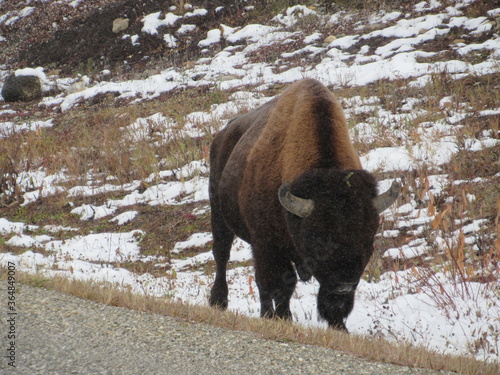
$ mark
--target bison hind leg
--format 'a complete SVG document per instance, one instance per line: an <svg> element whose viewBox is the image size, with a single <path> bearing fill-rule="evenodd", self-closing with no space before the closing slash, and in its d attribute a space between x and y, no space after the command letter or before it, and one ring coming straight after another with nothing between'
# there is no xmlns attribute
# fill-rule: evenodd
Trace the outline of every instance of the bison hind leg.
<svg viewBox="0 0 500 375"><path fill-rule="evenodd" d="M233 238L231 238L231 241L227 240L226 243L219 243L214 240L214 246L213 251L216 262L216 277L210 293L209 302L211 306L226 309L228 306L228 287L226 277L227 263L229 259L229 250L230 250ZM223 245L224 249L217 249Z"/></svg>
<svg viewBox="0 0 500 375"><path fill-rule="evenodd" d="M225 309L228 307L228 287L226 278L227 264L229 260L232 243L234 239L234 235L224 222L222 217L218 214L218 210L213 209L212 214L212 229L214 242L213 245L213 253L216 264L216 275L209 299L209 304L214 307Z"/></svg>

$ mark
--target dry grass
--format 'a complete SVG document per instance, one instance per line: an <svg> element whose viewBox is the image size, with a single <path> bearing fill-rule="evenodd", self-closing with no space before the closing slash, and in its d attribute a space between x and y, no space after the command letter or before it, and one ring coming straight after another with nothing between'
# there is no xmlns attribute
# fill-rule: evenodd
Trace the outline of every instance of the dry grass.
<svg viewBox="0 0 500 375"><path fill-rule="evenodd" d="M116 184L123 184L137 179L142 180L162 170L179 168L194 160L206 158L214 131L221 125L216 121L212 124L204 124L199 130L205 134L197 138L186 136L182 129L185 124L184 116L195 110L209 110L210 105L226 101L229 93L214 89L203 88L186 90L172 94L167 94L154 101L130 106L125 103L116 103L113 95L107 95L95 98L80 108L57 116L54 121L54 127L16 133L5 137L0 137L0 166L3 176L0 182L0 186L7 194L1 198L4 205L22 200L20 196L22 190L15 185L16 177L23 171L34 171L42 169L48 174L55 174L63 171L69 179L65 184L67 188L77 185L84 185L90 177L95 181L104 183L106 178L113 177ZM138 131L130 128L130 124L140 118L145 118L155 113L161 113L168 119L168 123L149 121L146 127ZM171 129L171 135L165 138L164 134L166 129Z"/></svg>
<svg viewBox="0 0 500 375"><path fill-rule="evenodd" d="M500 365L482 362L471 358L442 355L403 343L394 343L353 335L348 335L337 331L314 328L305 328L289 322L252 318L226 311L221 311L207 307L179 303L160 298L147 297L141 296L106 285L58 278L47 279L39 275L31 275L18 272L16 278L18 282L38 287L42 287L78 297L109 305L128 308L151 313L166 315L190 321L200 322L228 329L234 329L253 333L258 337L270 340L288 341L311 345L315 345L339 351L370 360L396 364L404 366L456 372L460 374L477 375L496 375L500 369ZM0 268L0 279L5 280L7 275L6 269Z"/></svg>
<svg viewBox="0 0 500 375"><path fill-rule="evenodd" d="M448 245L444 252L433 251L432 256L392 261L382 257L387 248L400 248L417 237L410 232L417 227L402 228L396 238L378 238L376 245L378 252L368 269L368 279L376 279L385 272L422 267L421 281L429 285L436 282L436 298L440 297L439 280L434 279L436 270L443 270L456 277L457 285L464 281L477 281L485 285L498 279L500 274L500 176L500 146L472 152L466 146L468 141L481 139L486 131L493 138L499 138L499 116L480 116L479 111L496 108L500 100L500 73L455 79L453 75L444 71L432 74L428 84L421 88L410 87L409 80L384 80L362 87L345 87L335 91L339 98L358 96L365 100L374 97L380 99L373 111L350 115L350 126L369 121L375 135L373 141L355 140L355 146L361 155L377 147L397 146L409 148L420 141L421 124L445 119L454 113L478 113L454 124L460 149L445 166L426 165L409 172L379 173L380 178L402 177L405 185L399 204L415 201L420 209L435 212L437 219L426 227L420 236L429 242L438 233ZM163 125L150 121L146 136L138 141L127 128L136 120L160 112L175 123L174 130L180 130L185 124L185 116L194 111L209 111L212 104L227 102L230 93L215 89L199 88L165 94L154 100L136 104L116 100L114 94L99 95L66 113L57 114L54 127L18 133L0 139L0 217L32 224L54 224L80 228L76 234L96 233L111 229L118 230L143 229L146 233L141 243L141 252L146 255L169 256L174 244L199 231L208 231L208 216L191 218L192 207L127 207L141 212L132 225L114 229L107 219L84 223L70 213L67 194L55 195L21 207L23 189L15 184L20 173L42 169L49 174L62 172L70 179L60 185L66 188L85 184L91 179L96 186L112 176L117 184L146 179L162 170L178 168L194 160L206 159L213 132L220 124L214 122L205 129L205 136L194 138L180 136L164 139L161 135ZM307 329L286 323L249 318L205 308L177 304L157 299L136 296L110 287L60 279L47 280L34 276L22 275L24 282L44 286L103 303L170 315L253 332L264 338L298 341L337 349L367 358L412 366L451 370L466 374L498 374L498 367L470 359L441 356L408 346L402 346L323 330ZM379 118L378 107L394 115L401 114L402 100L407 98L419 100L413 110L426 113L392 127ZM479 251L456 235L465 223L459 221L466 214L468 223L480 219L486 220L483 229L476 234ZM252 62L273 61L298 46L275 44L248 56ZM270 15L296 4L314 5L312 1L279 0L262 2L261 19L268 20ZM429 198L428 178L435 174L447 174L450 186L439 196ZM378 9L403 4L401 0L376 1L337 1L338 7L353 10L373 2ZM463 9L469 17L483 16L489 2L479 1ZM155 275L162 271L149 264L132 264L120 265L138 273L148 272ZM325 35L351 31L352 23L332 26L319 25ZM104 202L110 195L71 199L75 204ZM27 118L39 118L29 104L20 104L14 109L21 109ZM0 237L1 250L17 253L26 249L5 246L6 239ZM483 61L486 56L470 55L462 58L472 63ZM310 28L318 20L306 18L297 28ZM431 58L445 60L458 57L449 51ZM439 52L444 47L430 43L425 50ZM393 129L403 129L409 136L398 139ZM266 93L276 96L284 87L277 85ZM305 62L299 56L286 63L301 65ZM394 229L394 222L383 222L383 230ZM43 118L55 117L50 108L41 114ZM57 239L65 240L69 233L57 233ZM443 108L439 102L446 97L452 98ZM376 48L383 40L369 40ZM460 185L452 185L454 180L468 180ZM467 198L468 193L478 198L470 203ZM210 272L214 264L208 264L205 271ZM474 182L475 177L483 177L482 181ZM185 2L175 1L180 8Z"/></svg>

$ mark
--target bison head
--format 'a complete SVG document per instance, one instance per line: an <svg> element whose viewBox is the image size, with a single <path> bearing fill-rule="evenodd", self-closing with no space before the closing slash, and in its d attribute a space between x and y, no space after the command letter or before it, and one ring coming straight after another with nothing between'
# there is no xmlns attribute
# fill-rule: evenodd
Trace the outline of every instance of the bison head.
<svg viewBox="0 0 500 375"><path fill-rule="evenodd" d="M318 309L320 314L333 327L345 329L344 320L352 309L355 289L373 252L373 242L379 223L379 214L394 202L399 192L399 184L395 184L384 194L377 196L375 178L369 173L362 170L341 171L332 169L312 169L303 174L290 184L284 183L279 190L279 201L286 210L286 219L288 231L294 244L296 255L296 267L301 279L307 281L313 274L320 284L318 296Z"/></svg>

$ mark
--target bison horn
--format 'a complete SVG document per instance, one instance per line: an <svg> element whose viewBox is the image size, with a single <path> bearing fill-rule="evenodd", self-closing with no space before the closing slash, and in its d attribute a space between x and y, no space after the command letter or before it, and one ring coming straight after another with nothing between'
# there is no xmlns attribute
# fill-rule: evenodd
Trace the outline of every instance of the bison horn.
<svg viewBox="0 0 500 375"><path fill-rule="evenodd" d="M301 198L291 194L290 189L290 185L287 181L286 183L282 184L279 190L278 196L281 204L285 209L293 214L303 218L310 216L314 208L314 201L311 199L307 199Z"/></svg>
<svg viewBox="0 0 500 375"><path fill-rule="evenodd" d="M393 181L391 187L385 192L376 197L373 202L375 208L379 214L383 212L395 202L401 190L401 186L399 182Z"/></svg>

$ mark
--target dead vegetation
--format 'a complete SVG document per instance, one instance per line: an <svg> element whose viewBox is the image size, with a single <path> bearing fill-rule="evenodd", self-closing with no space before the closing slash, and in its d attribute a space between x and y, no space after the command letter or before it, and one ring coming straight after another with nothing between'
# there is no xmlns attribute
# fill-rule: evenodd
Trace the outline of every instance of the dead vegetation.
<svg viewBox="0 0 500 375"><path fill-rule="evenodd" d="M471 358L447 356L432 352L403 343L391 343L387 341L352 335L348 335L337 331L314 328L307 328L287 322L265 319L251 318L225 311L219 311L212 308L179 303L163 298L144 297L127 291L120 291L112 286L66 279L57 277L48 279L35 275L17 273L16 278L18 282L26 284L55 290L78 297L83 298L110 305L134 309L150 313L168 315L191 322L197 322L209 324L224 328L241 330L254 333L257 337L269 340L287 341L319 346L365 358L369 360L385 362L411 367L422 368L428 368L440 371L450 371L466 375L496 375L500 369L499 365L478 361ZM0 268L0 279L5 280L7 275L6 269ZM22 284L20 293L22 296Z"/></svg>

